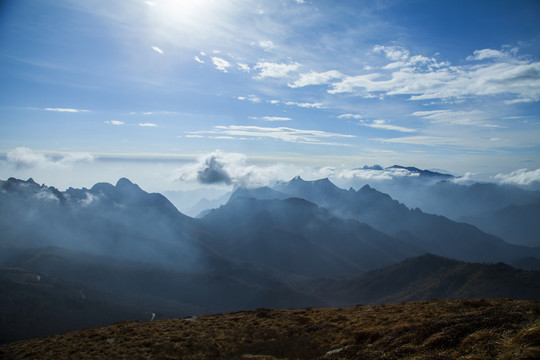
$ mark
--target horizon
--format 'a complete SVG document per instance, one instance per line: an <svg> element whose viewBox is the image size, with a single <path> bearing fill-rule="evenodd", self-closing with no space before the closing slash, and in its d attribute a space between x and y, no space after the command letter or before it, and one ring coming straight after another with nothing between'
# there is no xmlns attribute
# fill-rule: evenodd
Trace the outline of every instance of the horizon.
<svg viewBox="0 0 540 360"><path fill-rule="evenodd" d="M97 182L114 182L124 176L151 193L207 187L230 188L238 184L262 185L299 176L309 180L321 178L367 181L374 178L375 165L384 168L397 165L444 171L466 179L540 188L540 4L535 1L510 2L348 1L339 2L295 0L279 2L261 1L163 0L84 3L70 0L33 2L24 0L0 3L0 82L0 178L27 178L59 188L90 187Z"/></svg>

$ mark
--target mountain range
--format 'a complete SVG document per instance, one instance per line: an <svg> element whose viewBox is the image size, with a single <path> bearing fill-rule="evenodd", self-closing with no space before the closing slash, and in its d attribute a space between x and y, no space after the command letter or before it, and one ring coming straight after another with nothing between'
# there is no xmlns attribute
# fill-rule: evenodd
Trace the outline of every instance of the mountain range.
<svg viewBox="0 0 540 360"><path fill-rule="evenodd" d="M298 177L272 187L235 189L227 203L199 218L185 216L163 195L146 192L124 177L115 184L99 183L90 188L60 190L28 180L9 179L0 183L0 305L0 338L2 342L102 325L125 319L148 320L264 307L281 308L404 301L432 298L507 297L538 300L539 272L517 270L507 265L490 263L504 262L534 269L540 257L540 248L510 244L471 225L410 208L367 185L356 191L340 189L327 179L307 182Z"/></svg>

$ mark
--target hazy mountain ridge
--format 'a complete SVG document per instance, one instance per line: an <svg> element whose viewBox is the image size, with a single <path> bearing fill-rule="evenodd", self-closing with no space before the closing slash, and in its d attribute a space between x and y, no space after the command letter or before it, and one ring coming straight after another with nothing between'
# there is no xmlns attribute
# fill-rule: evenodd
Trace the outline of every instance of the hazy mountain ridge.
<svg viewBox="0 0 540 360"><path fill-rule="evenodd" d="M520 262L522 248L514 247L484 234L470 225L456 223L444 218L409 209L387 195L367 186L357 191L339 189L327 179L309 182L296 178L278 188L237 189L228 202L199 220L183 215L163 195L147 193L125 178L115 184L99 183L89 189L69 189L64 192L34 182L11 179L0 182L0 271L3 291L1 323L10 324L14 331L3 325L2 339L18 339L25 333L35 336L104 324L126 318L147 320L152 316L159 318L264 307L288 307L323 306L340 300L333 295L341 293L330 287L316 291L304 285L315 279L326 277L319 285L342 284L344 279L328 280L340 276L356 279L363 273L425 253L432 235L444 231L464 236L480 234L473 247L456 248L455 244L446 244L460 255L469 251L482 252L489 262L496 260L500 250L517 249L512 259ZM342 301L389 301L427 296L490 296L489 287L477 293L428 292L431 273L425 272L391 286L389 292L367 298L350 290L342 293ZM528 286L517 272L502 272L517 289L513 294L518 297L530 297L521 287ZM393 232L409 221L414 225L392 236L369 225L369 221L378 226L388 225ZM483 278L484 267L466 267L462 276ZM73 321L59 322L51 326L43 325L55 317L65 316L65 311L71 311ZM373 288L389 286L384 278L371 280ZM37 321L36 333L24 328L29 321ZM442 252L447 237L434 241ZM405 274L412 263L400 263ZM441 274L442 283L455 272ZM537 273L530 271L529 277L537 280ZM436 258L439 265L448 260ZM529 257L535 250L528 248Z"/></svg>
<svg viewBox="0 0 540 360"><path fill-rule="evenodd" d="M356 191L352 189L346 190L337 187L327 179L312 181L305 181L300 178L295 178L289 182L278 185L275 190L291 195L304 198L328 209L338 216L356 219L388 234L397 236L401 239L430 252L443 256L469 261L481 261L492 262L503 261L507 262L528 256L540 256L540 248L533 249L509 244L494 236L483 232L469 224L455 222L444 217L425 213L418 209L410 209L389 196L374 189L367 185Z"/></svg>
<svg viewBox="0 0 540 360"><path fill-rule="evenodd" d="M509 243L532 246L540 246L540 237L531 234L538 234L536 221L527 217L520 217L518 226L514 226L516 217L511 213L505 213L504 209L513 206L517 207L538 206L540 202L540 191L521 188L509 185L490 183L478 183L464 184L449 180L435 178L424 180L420 177L408 177L389 181L375 182L375 187L379 190L390 195L410 208L421 208L424 212L444 216L455 221L466 222L479 227L482 231L491 233L502 238Z"/></svg>
<svg viewBox="0 0 540 360"><path fill-rule="evenodd" d="M233 196L227 205L211 212L203 219L203 223L208 230L221 234L218 243L211 244L218 252L234 256L244 261L252 261L258 264L271 267L275 272L288 272L292 275L315 276L325 273L334 276L361 272L423 253L422 249L402 242L354 220L346 220L336 217L327 210L300 198L291 198L283 200L262 200L251 198ZM247 257L241 256L244 251Z"/></svg>
<svg viewBox="0 0 540 360"><path fill-rule="evenodd" d="M309 280L299 286L335 305L342 306L348 306L359 303L367 304L386 303L396 303L406 301L416 301L428 299L498 298L511 298L535 300L540 299L540 272L518 270L502 263L490 264L469 263L453 260L430 254L426 254L353 277L334 279L315 279Z"/></svg>

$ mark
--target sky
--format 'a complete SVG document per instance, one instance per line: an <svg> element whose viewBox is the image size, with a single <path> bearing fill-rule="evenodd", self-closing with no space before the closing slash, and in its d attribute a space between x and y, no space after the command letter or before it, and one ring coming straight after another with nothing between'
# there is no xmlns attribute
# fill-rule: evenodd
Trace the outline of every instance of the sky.
<svg viewBox="0 0 540 360"><path fill-rule="evenodd" d="M470 179L526 185L540 181L540 1L447 1L383 0L379 1L281 0L117 0L113 1L39 0L0 0L0 178L29 178L58 188L90 186L99 181L115 182L119 177L127 177L149 191L191 189L204 186L262 185L300 175L307 179L373 176L374 165L385 167L397 164L444 171Z"/></svg>

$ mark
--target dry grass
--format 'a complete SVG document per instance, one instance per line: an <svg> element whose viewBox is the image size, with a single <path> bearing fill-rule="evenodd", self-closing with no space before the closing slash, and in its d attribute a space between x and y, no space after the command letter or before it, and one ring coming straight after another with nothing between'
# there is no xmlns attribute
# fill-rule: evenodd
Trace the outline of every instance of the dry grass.
<svg viewBox="0 0 540 360"><path fill-rule="evenodd" d="M261 309L250 311L183 319L160 320L153 322L128 321L101 328L80 331L39 339L16 342L0 346L0 357L4 359L240 359L250 360L289 359L529 359L540 359L540 304L536 302L507 300L458 300L454 301L430 301L389 305L361 306L339 309L321 309L317 308L282 310Z"/></svg>

